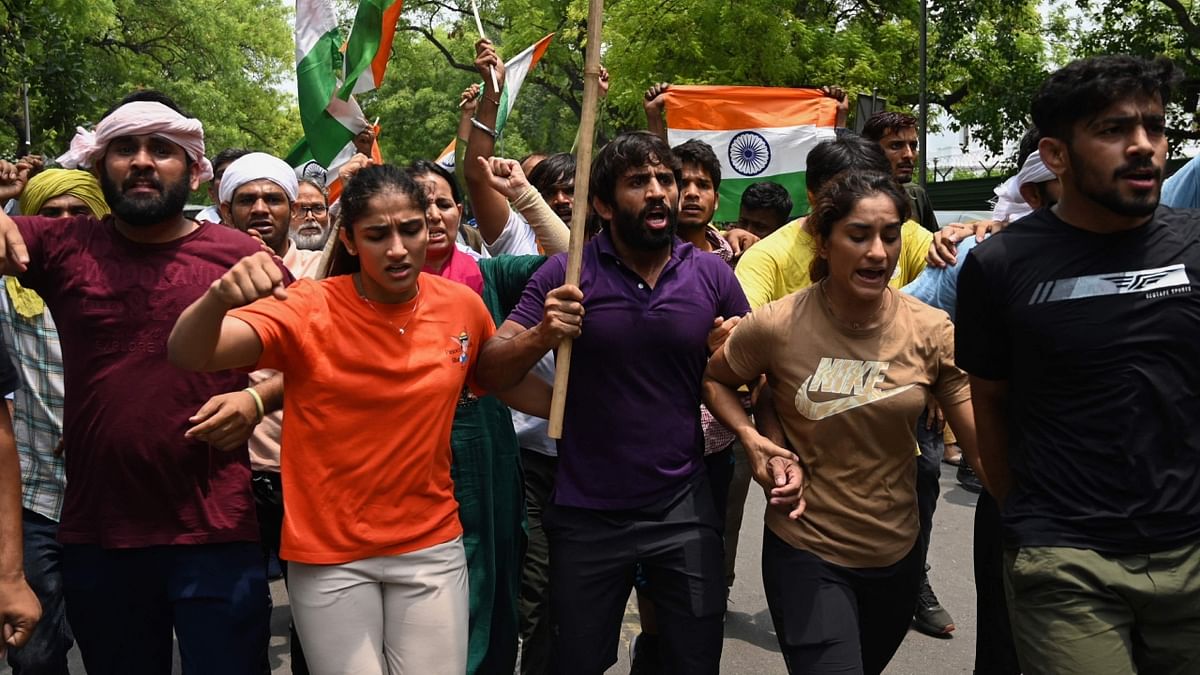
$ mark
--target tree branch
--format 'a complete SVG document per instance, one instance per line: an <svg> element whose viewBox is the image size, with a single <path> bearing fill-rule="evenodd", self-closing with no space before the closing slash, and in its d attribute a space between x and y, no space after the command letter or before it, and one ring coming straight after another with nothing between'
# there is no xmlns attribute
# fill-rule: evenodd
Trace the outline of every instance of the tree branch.
<svg viewBox="0 0 1200 675"><path fill-rule="evenodd" d="M528 80L536 84L556 98L557 98L570 108L576 116L581 115L582 109L581 102L571 95L572 87L568 87L565 91L562 87L551 86L549 79L544 74L544 70L539 68L534 70L528 77ZM569 80L579 80L579 77L572 78L568 70L567 75Z"/></svg>
<svg viewBox="0 0 1200 675"><path fill-rule="evenodd" d="M416 32L422 35L441 52L451 67L475 74L476 70L473 61L469 64L463 63L457 60L449 49L440 42L432 30L417 26L408 25L398 26L400 30Z"/></svg>
<svg viewBox="0 0 1200 675"><path fill-rule="evenodd" d="M1195 43L1200 41L1200 28L1192 20L1189 12L1179 0L1159 0L1160 3L1164 5L1171 11L1179 25L1187 35L1189 42Z"/></svg>
<svg viewBox="0 0 1200 675"><path fill-rule="evenodd" d="M239 130L253 137L261 147L269 147L270 145L269 141L259 132L243 125L239 123L237 127Z"/></svg>

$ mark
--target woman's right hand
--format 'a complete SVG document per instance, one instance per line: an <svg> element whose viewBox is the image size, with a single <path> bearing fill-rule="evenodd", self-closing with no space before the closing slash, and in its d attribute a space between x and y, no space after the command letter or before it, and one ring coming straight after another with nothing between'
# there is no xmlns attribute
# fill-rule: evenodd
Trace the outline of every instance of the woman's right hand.
<svg viewBox="0 0 1200 675"><path fill-rule="evenodd" d="M287 293L283 285L284 278L283 273L273 256L263 250L242 259L210 286L208 293L215 299L230 308L243 306L270 295L282 300L286 299Z"/></svg>
<svg viewBox="0 0 1200 675"><path fill-rule="evenodd" d="M747 452L754 478L763 487L771 507L785 510L791 519L798 520L807 506L802 494L807 479L796 455L786 448L776 444L754 430L749 430L740 438Z"/></svg>

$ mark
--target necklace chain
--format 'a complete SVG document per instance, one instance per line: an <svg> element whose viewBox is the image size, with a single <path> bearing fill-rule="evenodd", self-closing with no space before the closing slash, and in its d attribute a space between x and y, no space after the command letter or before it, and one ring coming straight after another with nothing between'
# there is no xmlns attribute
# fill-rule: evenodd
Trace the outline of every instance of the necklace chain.
<svg viewBox="0 0 1200 675"><path fill-rule="evenodd" d="M884 293L881 297L880 302L872 314L862 321L858 322L850 322L838 315L828 294L826 288L827 279L821 281L819 285L824 300L827 308L831 315L839 322L849 327L853 330L860 330L863 326L872 322L880 313L887 303L887 300L890 295L890 290L886 288Z"/></svg>
<svg viewBox="0 0 1200 675"><path fill-rule="evenodd" d="M406 329L419 309L420 299L420 288L418 286L414 305L406 320L402 326L398 326L389 319L376 307L374 302L367 298L364 293L359 293L359 296L365 304L369 307L385 322L395 330L398 334L402 336L406 334Z"/></svg>

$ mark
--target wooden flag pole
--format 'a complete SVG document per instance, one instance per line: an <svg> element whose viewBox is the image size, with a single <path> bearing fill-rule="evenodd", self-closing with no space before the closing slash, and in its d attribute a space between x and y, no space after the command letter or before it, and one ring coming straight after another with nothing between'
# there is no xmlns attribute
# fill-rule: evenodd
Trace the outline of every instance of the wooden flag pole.
<svg viewBox="0 0 1200 675"><path fill-rule="evenodd" d="M329 235L321 252L321 261L318 266L316 279L320 280L326 278L330 274L334 261L334 252L339 240L338 236L340 227L331 219L329 226L332 230Z"/></svg>
<svg viewBox="0 0 1200 675"><path fill-rule="evenodd" d="M578 285L580 280L584 239L589 210L589 197L588 190L599 95L601 33L604 7L603 0L589 0L588 27L584 74L584 88L579 135L580 141L576 158L574 202L565 283L569 285ZM548 431L548 437L556 439L561 438L573 342L568 339L561 342L557 350L556 369Z"/></svg>

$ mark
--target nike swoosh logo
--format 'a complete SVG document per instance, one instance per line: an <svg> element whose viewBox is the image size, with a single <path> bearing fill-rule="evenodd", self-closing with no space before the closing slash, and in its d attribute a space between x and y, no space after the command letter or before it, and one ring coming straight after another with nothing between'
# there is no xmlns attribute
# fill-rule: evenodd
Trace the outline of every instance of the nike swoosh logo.
<svg viewBox="0 0 1200 675"><path fill-rule="evenodd" d="M863 394L822 402L816 402L811 400L808 395L808 389L813 376L809 376L802 384L798 390L795 399L796 408L804 417L813 421L817 421L830 417L901 394L917 385L909 384L884 391L873 389Z"/></svg>

